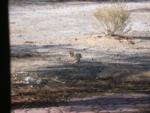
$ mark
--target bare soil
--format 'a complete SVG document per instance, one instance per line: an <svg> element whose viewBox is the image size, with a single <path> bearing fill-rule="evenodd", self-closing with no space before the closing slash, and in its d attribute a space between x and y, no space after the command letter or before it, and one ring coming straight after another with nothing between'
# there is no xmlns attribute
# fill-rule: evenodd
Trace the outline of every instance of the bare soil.
<svg viewBox="0 0 150 113"><path fill-rule="evenodd" d="M111 106L111 109L116 107L112 104L117 104L117 109L130 109L128 105L132 105L131 109L137 113L137 110L150 106L149 96L150 92L150 24L150 3L148 2L127 3L129 9L132 13L130 18L131 20L132 30L128 35L129 39L119 39L116 37L106 37L101 33L102 29L99 25L98 21L94 18L93 13L96 7L110 6L110 3L104 3L82 2L84 3L76 2L68 2L66 3L56 3L54 4L48 3L40 5L38 4L10 4L10 20L11 54L12 93L12 106L15 108L26 107L48 106L62 106L68 104L67 106L75 106L74 110L80 108L87 112L92 106L98 107L102 106L103 110L108 111L107 107ZM47 80L46 84L25 84L23 80L27 77L32 77L38 79ZM73 60L69 55L69 51L82 54L81 62L79 64L75 64ZM118 103L125 101L123 96L119 97L117 95L129 95L133 94L125 104ZM98 99L92 100L93 95L99 97L101 103L94 104ZM86 105L88 101L83 102L84 97L89 97L90 99L89 105ZM79 103L75 101L76 105L72 105L74 98L80 98ZM147 95L145 96L136 97L136 95ZM116 96L111 98L107 95ZM107 104L103 105L105 102L109 102ZM120 111L115 111L111 111L116 113ZM90 105L90 108L86 107ZM78 111L82 113L82 110ZM103 98L104 95L107 96Z"/></svg>

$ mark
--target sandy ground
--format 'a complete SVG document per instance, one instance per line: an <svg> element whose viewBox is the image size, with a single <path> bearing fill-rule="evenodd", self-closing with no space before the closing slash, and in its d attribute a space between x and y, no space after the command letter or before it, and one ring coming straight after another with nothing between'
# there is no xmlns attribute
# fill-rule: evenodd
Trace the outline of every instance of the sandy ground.
<svg viewBox="0 0 150 113"><path fill-rule="evenodd" d="M72 50L76 52L81 53L83 57L82 57L80 65L84 76L93 74L93 70L97 66L102 66L107 67L100 73L96 71L96 77L110 76L115 75L113 76L121 75L123 76L129 73L133 76L134 75L138 75L143 76L146 72L146 76L149 76L150 68L150 20L150 2L134 3L128 3L127 5L132 12L130 19L131 19L132 31L127 35L135 37L131 40L136 44L131 44L129 41L125 40L120 41L109 37L105 37L99 32L103 29L100 27L98 22L93 15L93 12L97 6L98 7L109 6L109 4L101 3L93 3L89 2L85 3L74 2L70 2L66 3L58 3L52 4L48 3L41 5L36 4L32 4L20 5L22 4L10 5L9 11L10 19L11 55L12 53L11 62L11 72L13 76L17 73L30 72L31 75L33 71L42 72L48 70L50 71L49 75L55 74L52 70L62 70L57 68L57 67L61 66L68 69L65 65L71 64L72 60L69 56L69 51ZM87 113L91 111L86 109L91 109L92 104L87 105L74 105L72 113L76 113L79 108L79 112ZM58 109L72 109L71 106L65 107L62 106ZM85 70L83 67L85 64L90 66ZM107 109L102 109L103 113L109 112ZM136 108L138 108L135 103L133 107L135 111L136 113ZM120 111L110 110L110 112L116 113ZM126 113L127 109L120 107L120 109L125 110ZM150 103L149 101L145 104L149 105ZM105 106L109 109L109 104ZM141 105L145 106L144 101ZM36 113L40 113L39 111L33 112ZM66 113L70 111L66 111L62 113ZM23 112L22 110L17 113ZM111 98L110 96L105 98ZM111 108L115 108L115 104L114 106ZM51 112L55 113L55 110ZM56 109L52 107L51 109ZM130 103L134 103L136 100L135 101Z"/></svg>
<svg viewBox="0 0 150 113"><path fill-rule="evenodd" d="M111 62L115 62L116 56L112 58L106 58L113 56L107 55L109 50L109 54L115 54L120 53L132 55L133 54L139 54L143 55L149 51L149 42L148 38L149 38L150 25L149 18L150 20L150 15L149 11L136 11L132 13L131 18L132 30L131 35L137 37L134 41L137 42L135 45L128 44L128 42L124 41L121 43L117 40L106 38L97 38L92 34L98 34L102 28L99 25L98 21L93 17L93 12L96 7L106 6L110 4L82 3L82 8L79 3L65 4L57 4L51 5L53 4L35 5L10 5L10 20L11 46L11 52L14 56L17 54L38 54L38 53L55 55L59 57L59 55L64 56L66 60L68 55L68 50L72 50L81 51L83 48L86 52L82 51L83 53L83 60L88 59L92 57L99 57L94 55L99 53L94 53L94 50L100 52L99 58L105 58L99 60L103 62L106 61L111 60ZM16 71L16 69L20 71L24 68L32 68L34 64L35 66L52 63L54 60L49 62L41 59L40 61L36 62L37 60L31 61L34 63L26 63L31 59L19 59L21 60L25 60L25 62L20 61L16 63L16 60L12 60L12 72ZM130 10L133 9L138 9L149 8L150 4L149 2L147 3L131 3L127 4ZM90 38L93 36L94 38ZM92 53L89 51L93 51ZM142 52L143 54L139 53ZM31 65L31 67L28 66ZM16 67L19 66L19 68Z"/></svg>

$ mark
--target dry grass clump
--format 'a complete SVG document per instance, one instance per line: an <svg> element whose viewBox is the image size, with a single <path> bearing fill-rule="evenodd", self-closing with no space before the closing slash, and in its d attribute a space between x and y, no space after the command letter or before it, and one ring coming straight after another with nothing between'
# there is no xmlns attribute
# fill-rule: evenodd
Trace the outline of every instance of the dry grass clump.
<svg viewBox="0 0 150 113"><path fill-rule="evenodd" d="M95 11L94 15L101 24L104 29L105 34L108 35L112 36L117 35L124 35L122 34L129 32L127 31L131 31L130 30L128 26L129 22L129 18L130 14L127 10L126 5L123 3L115 3L113 4L109 7L101 8L97 8L96 13Z"/></svg>

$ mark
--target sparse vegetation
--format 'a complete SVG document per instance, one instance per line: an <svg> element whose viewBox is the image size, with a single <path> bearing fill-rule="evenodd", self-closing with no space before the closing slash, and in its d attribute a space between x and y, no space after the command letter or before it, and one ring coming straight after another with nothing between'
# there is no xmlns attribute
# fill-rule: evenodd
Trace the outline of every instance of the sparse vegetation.
<svg viewBox="0 0 150 113"><path fill-rule="evenodd" d="M106 37L96 32L98 30L90 27L95 25L96 22L90 14L92 8L98 5L103 8L103 3L99 2L90 4L89 5L77 4L77 6L73 3L61 4L57 10L54 4L47 4L38 8L35 4L32 9L32 5L26 6L24 12L19 12L18 7L12 7L13 11L11 13L11 24L12 28L11 34L12 38L11 49L11 80L11 96L12 108L20 109L30 107L46 107L46 104L51 110L51 106L62 106L71 109L70 111L75 111L73 106L79 106L78 112L88 112L88 107L93 106L93 112L97 112L100 110L107 112L107 108L113 112L119 110L118 112L125 112L124 110L129 108L138 109L143 113L149 112L149 110L141 107L149 106L150 82L149 57L150 57L149 46L150 41L147 32L149 21L147 20L142 20L148 13L141 14L137 13L131 17L131 24L133 21L133 36L131 31L131 33L128 38L125 33L121 38L120 34L127 32L128 24L129 13L127 11L124 21L124 16L118 8L118 6L113 6L111 7L106 3L113 15L112 22L117 22L112 24L113 30L108 33L108 35L120 35L109 39L110 36ZM135 45L130 45L126 40L131 38ZM134 23L138 26L134 31ZM126 12L125 6L120 7ZM145 27L142 32L142 27L139 25L144 25ZM135 5L141 6L141 2ZM29 14L27 9L31 9ZM26 29L29 25L31 29ZM51 11L47 10L50 6ZM110 8L115 7L114 11ZM117 25L118 20L121 24ZM102 23L101 18L98 20ZM71 7L71 11L67 9ZM139 32L141 36L137 36ZM35 12L35 9L40 9ZM118 19L123 18L123 21ZM56 10L57 15L54 14ZM42 16L38 14L41 12ZM84 22L85 18L88 20ZM130 3L129 9L134 7L130 7ZM119 12L113 12L119 10ZM18 19L20 23L17 23ZM138 31L140 26L140 31ZM138 9L138 7L134 6Z"/></svg>
<svg viewBox="0 0 150 113"><path fill-rule="evenodd" d="M108 35L112 36L117 35L122 35L127 32L131 30L130 29L128 26L129 22L129 18L130 14L127 10L126 5L122 3L117 2L117 3L112 4L111 6L106 8L107 7L103 8L98 8L94 14L94 15L101 24L104 29L105 34Z"/></svg>

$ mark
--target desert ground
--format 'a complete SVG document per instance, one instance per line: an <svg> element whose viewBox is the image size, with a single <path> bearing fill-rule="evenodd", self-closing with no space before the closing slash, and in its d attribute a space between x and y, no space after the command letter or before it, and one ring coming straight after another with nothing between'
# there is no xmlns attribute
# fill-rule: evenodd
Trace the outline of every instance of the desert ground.
<svg viewBox="0 0 150 113"><path fill-rule="evenodd" d="M38 2L34 3L30 2L10 2L9 8L10 34L11 58L11 70L12 92L12 105L15 113L19 113L23 112L30 113L41 113L40 109L41 107L46 111L42 111L42 113L86 113L144 113L144 108L146 113L150 113L150 110L146 110L150 107L150 20L150 2L128 2L126 5L131 13L129 25L133 28L128 34L127 32L128 39L114 37L104 36L102 27L94 16L93 13L97 7L108 7L112 4L103 2L81 2L62 2L58 3L42 2ZM82 55L80 63L76 64L73 59L69 56L69 51L73 51ZM35 83L31 84L25 82L27 77L34 79ZM35 81L41 81L38 83Z"/></svg>

